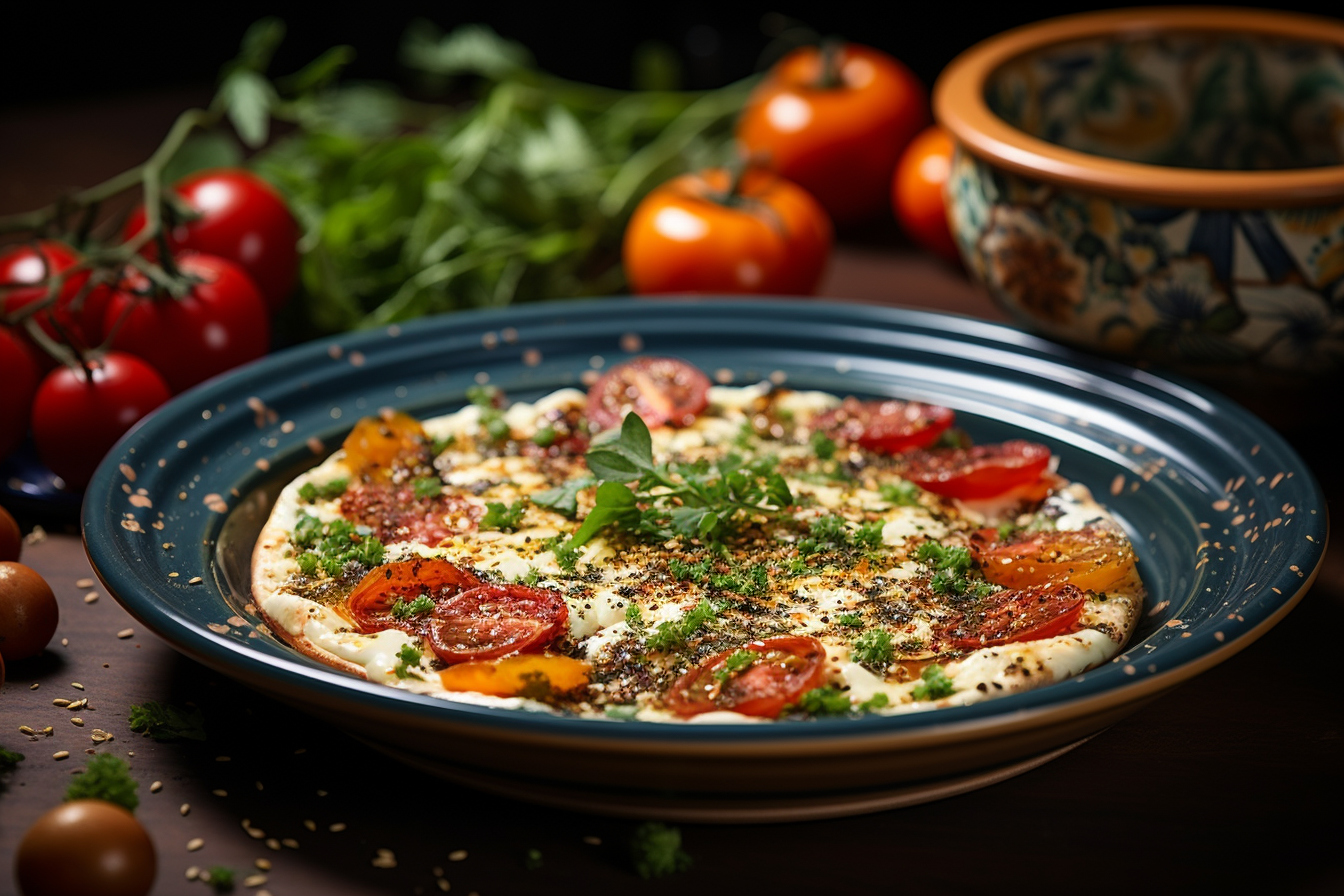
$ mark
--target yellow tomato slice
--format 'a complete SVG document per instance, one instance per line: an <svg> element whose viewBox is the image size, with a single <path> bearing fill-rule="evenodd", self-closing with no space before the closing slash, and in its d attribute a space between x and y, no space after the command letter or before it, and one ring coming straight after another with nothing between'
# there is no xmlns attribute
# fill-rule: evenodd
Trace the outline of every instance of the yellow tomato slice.
<svg viewBox="0 0 1344 896"><path fill-rule="evenodd" d="M454 691L471 691L499 696L531 696L538 697L569 692L587 684L592 668L585 662L558 655L524 654L486 661L473 661L453 665L440 672L440 679L446 689Z"/></svg>
<svg viewBox="0 0 1344 896"><path fill-rule="evenodd" d="M1134 568L1135 559L1132 547L1123 535L1109 530L1091 527L1079 530L1060 530L1019 534L1006 540L1000 539L997 530L986 529L973 534L971 542L972 553L987 581L1009 588L1023 588L1052 584L1070 584L1086 591L1102 591L1118 582Z"/></svg>
<svg viewBox="0 0 1344 896"><path fill-rule="evenodd" d="M347 464L360 475L371 475L388 471L399 457L416 458L422 453L429 440L419 421L404 413L392 411L379 416L362 418L354 427L343 443Z"/></svg>

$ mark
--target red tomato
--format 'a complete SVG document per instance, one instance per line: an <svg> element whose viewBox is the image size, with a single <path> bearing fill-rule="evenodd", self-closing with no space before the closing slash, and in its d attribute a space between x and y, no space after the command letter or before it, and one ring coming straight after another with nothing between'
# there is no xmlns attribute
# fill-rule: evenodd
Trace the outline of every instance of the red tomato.
<svg viewBox="0 0 1344 896"><path fill-rule="evenodd" d="M1087 591L1101 591L1117 582L1134 568L1135 560L1132 548L1125 538L1110 530L1089 527L1081 530L1056 530L1017 533L1007 539L1001 538L997 529L989 528L973 533L970 543L972 553L987 581L1007 587L1020 588L1066 582Z"/></svg>
<svg viewBox="0 0 1344 896"><path fill-rule="evenodd" d="M255 283L269 311L273 311L282 306L294 288L298 266L297 242L298 226L279 193L264 180L243 169L214 169L193 174L176 183L172 189L200 217L173 227L167 234L169 247L174 250L187 249L225 258L239 265ZM125 237L130 238L145 227L145 214L142 206L134 211L125 228Z"/></svg>
<svg viewBox="0 0 1344 896"><path fill-rule="evenodd" d="M0 459L6 457L22 440L28 429L31 407L42 373L37 361L22 337L5 327L0 326L0 386Z"/></svg>
<svg viewBox="0 0 1344 896"><path fill-rule="evenodd" d="M75 267L80 261L79 255L66 244L51 240L39 240L34 243L14 247L0 256L0 284L33 284L29 286L0 286L4 312L11 314L28 305L48 300L48 279ZM111 292L106 285L98 284L86 290L91 274L85 269L76 271L64 280L53 305L36 312L36 318L45 333L57 342L73 344L82 349L98 346L102 339L102 315ZM38 351L46 370L56 365L46 353Z"/></svg>
<svg viewBox="0 0 1344 896"><path fill-rule="evenodd" d="M648 427L655 428L662 425L687 426L707 407L710 382L707 376L691 364L674 358L640 357L613 367L601 376L588 391L586 414L589 421L601 430L620 426L626 415L632 411L638 414Z"/></svg>
<svg viewBox="0 0 1344 896"><path fill-rule="evenodd" d="M162 377L148 364L137 357L119 352L108 352L100 358L89 359L89 371L79 367L60 367L48 374L40 385L33 404L32 431L40 459L71 488L79 488L86 484L102 458L122 434L147 413L169 399L170 392Z"/></svg>
<svg viewBox="0 0 1344 896"><path fill-rule="evenodd" d="M813 637L787 636L751 642L711 657L681 676L673 685L667 696L668 709L680 716L687 717L715 710L731 711L746 715L776 718L785 706L796 702L805 693L824 684L826 647ZM740 650L751 651L761 655L748 665L729 671L727 660Z"/></svg>
<svg viewBox="0 0 1344 896"><path fill-rule="evenodd" d="M1067 633L1075 627L1085 603L1086 593L1075 585L1065 583L1021 590L1006 590L995 592L978 602L975 608L948 619L940 629L939 637L956 649L969 650L1015 642L1044 639Z"/></svg>
<svg viewBox="0 0 1344 896"><path fill-rule="evenodd" d="M752 93L737 125L737 138L754 157L813 194L839 226L860 222L885 210L896 163L904 147L929 119L927 92L916 76L897 60L873 48L846 43L826 52L814 47L799 48L781 59Z"/></svg>
<svg viewBox="0 0 1344 896"><path fill-rule="evenodd" d="M626 275L635 293L739 293L808 295L814 292L827 264L832 244L831 224L821 206L804 190L761 169L746 172L734 190L728 171L717 169L680 176L652 190L636 208L625 230L622 255Z"/></svg>
<svg viewBox="0 0 1344 896"><path fill-rule="evenodd" d="M475 575L445 560L431 559L417 559L390 563L368 572L349 596L347 604L349 614L363 633L370 633L395 628L410 632L423 633L429 622L429 613L398 618L390 612L398 598L407 605L420 596L427 596L437 604L468 590L480 587L482 583Z"/></svg>
<svg viewBox="0 0 1344 896"><path fill-rule="evenodd" d="M153 887L157 869L154 845L145 829L130 812L118 805L100 799L82 799L63 803L40 816L18 842L14 855L14 879L22 896L69 896L73 894L98 894L102 896L145 896Z"/></svg>
<svg viewBox="0 0 1344 896"><path fill-rule="evenodd" d="M50 586L42 576L26 565L13 561L2 561L0 565L0 652L11 662L17 662L42 654L56 630L59 622L59 605Z"/></svg>
<svg viewBox="0 0 1344 896"><path fill-rule="evenodd" d="M183 273L203 279L181 300L160 294L151 298L140 294L149 291L148 281L138 273L129 274L123 286L107 305L105 322L113 347L143 358L158 370L175 393L265 354L271 338L267 310L250 279L234 263L214 256L192 253L179 256L176 263Z"/></svg>
<svg viewBox="0 0 1344 896"><path fill-rule="evenodd" d="M568 611L564 599L556 592L518 584L504 585L484 585L462 593L439 604L430 620L427 634L432 647L439 658L449 663L490 659L510 654L539 651L565 631Z"/></svg>
<svg viewBox="0 0 1344 896"><path fill-rule="evenodd" d="M1051 456L1050 450L1041 444L1018 440L1011 440L1006 442L972 447L926 451L909 456L907 468L900 473L904 478L929 491L943 496L967 500L993 498L1019 487L1037 482L1047 470Z"/></svg>
<svg viewBox="0 0 1344 896"><path fill-rule="evenodd" d="M931 446L954 422L956 416L950 408L922 403L893 400L862 402L848 398L841 407L820 415L812 426L818 430L876 452L895 454Z"/></svg>
<svg viewBox="0 0 1344 896"><path fill-rule="evenodd" d="M892 201L896 217L907 234L921 246L955 263L960 263L960 255L948 220L944 191L951 170L953 142L949 133L939 125L933 125L918 134L910 143L899 160L892 184Z"/></svg>

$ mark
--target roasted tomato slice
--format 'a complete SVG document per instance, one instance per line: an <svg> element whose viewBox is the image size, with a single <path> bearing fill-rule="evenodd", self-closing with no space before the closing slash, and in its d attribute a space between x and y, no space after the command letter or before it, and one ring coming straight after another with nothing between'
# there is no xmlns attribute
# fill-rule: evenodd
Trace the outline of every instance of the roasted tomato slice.
<svg viewBox="0 0 1344 896"><path fill-rule="evenodd" d="M847 399L840 407L819 416L812 426L832 437L857 444L869 450L893 455L930 446L954 423L955 415L952 410L942 406L897 400L865 401Z"/></svg>
<svg viewBox="0 0 1344 896"><path fill-rule="evenodd" d="M636 412L650 429L663 425L688 426L707 407L710 381L704 373L689 363L678 359L661 357L641 357L612 367L595 382L588 392L587 415L590 422L601 430L619 426L628 412Z"/></svg>
<svg viewBox="0 0 1344 896"><path fill-rule="evenodd" d="M355 426L343 442L347 463L363 476L386 475L395 464L410 466L429 462L429 440L419 421L401 412L387 412L380 416L363 418Z"/></svg>
<svg viewBox="0 0 1344 896"><path fill-rule="evenodd" d="M932 450L911 454L901 476L928 491L947 497L969 500L993 498L1017 488L1038 482L1049 467L1051 452L1045 445L1021 440L1011 440L1006 442L962 448Z"/></svg>
<svg viewBox="0 0 1344 896"><path fill-rule="evenodd" d="M1117 582L1133 569L1135 562L1132 546L1123 535L1108 529L1089 527L1079 530L1057 530L1017 533L1002 539L997 529L984 529L972 534L970 545L973 556L988 581L1010 588L1020 588L1066 582L1084 590L1101 591Z"/></svg>
<svg viewBox="0 0 1344 896"><path fill-rule="evenodd" d="M826 650L822 642L810 637L789 636L750 642L737 649L722 652L706 660L680 677L673 685L667 697L667 707L679 716L687 717L718 710L769 718L776 718L786 705L796 702L805 693L824 684ZM752 660L729 661L743 650L760 655Z"/></svg>
<svg viewBox="0 0 1344 896"><path fill-rule="evenodd" d="M481 587L481 582L475 575L444 560L425 558L386 564L367 573L347 598L348 613L362 632L371 633L391 628L422 634L431 619L432 609L427 607L414 611L409 608L417 598L426 597L436 605L465 591ZM398 600L402 601L402 608L393 613Z"/></svg>
<svg viewBox="0 0 1344 896"><path fill-rule="evenodd" d="M567 621L567 605L557 592L518 584L486 585L464 592L438 605L428 622L427 635L434 652L447 663L490 659L510 654L538 651L564 632Z"/></svg>
<svg viewBox="0 0 1344 896"><path fill-rule="evenodd" d="M959 614L947 620L941 629L941 639L955 649L970 650L1015 642L1045 639L1069 632L1076 626L1085 603L1086 593L1075 585L1065 583L1020 590L1005 590L993 593L982 600L974 610Z"/></svg>

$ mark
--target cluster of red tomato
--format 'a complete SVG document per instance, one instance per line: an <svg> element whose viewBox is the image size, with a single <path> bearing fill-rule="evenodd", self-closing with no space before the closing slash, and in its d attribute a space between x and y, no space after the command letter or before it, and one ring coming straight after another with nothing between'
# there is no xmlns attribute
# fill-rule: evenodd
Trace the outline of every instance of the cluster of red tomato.
<svg viewBox="0 0 1344 896"><path fill-rule="evenodd" d="M946 219L942 190L950 168L952 141L943 129L929 125L928 93L915 75L899 61L877 50L854 44L799 48L781 59L752 93L738 121L735 134L750 167L736 178L721 169L683 175L653 190L636 209L624 235L623 260L631 288L638 293L705 292L807 295L814 292L825 269L832 242L832 226L859 225L891 210L914 241L955 263L959 256Z"/></svg>
<svg viewBox="0 0 1344 896"><path fill-rule="evenodd" d="M156 282L133 264L114 270L101 269L67 243L45 239L17 245L0 257L0 348L0 459L13 450L31 428L39 458L72 489L85 485L108 448L142 416L178 392L267 352L270 341L270 317L292 292L297 270L297 225L280 195L258 177L239 169L218 169L195 174L174 185L172 202L180 219L164 225L163 240L146 241L141 254L159 265L165 275ZM122 236L131 240L146 227L145 209L139 208L129 217ZM44 340L69 349L63 363L38 344ZM34 319L47 339L32 339L23 321ZM172 257L160 258L160 245L166 245Z"/></svg>

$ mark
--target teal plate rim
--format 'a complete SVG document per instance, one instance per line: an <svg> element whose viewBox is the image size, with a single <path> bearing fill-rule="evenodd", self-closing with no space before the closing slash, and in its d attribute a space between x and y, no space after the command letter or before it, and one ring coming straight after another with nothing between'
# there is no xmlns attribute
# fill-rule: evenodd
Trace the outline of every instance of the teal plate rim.
<svg viewBox="0 0 1344 896"><path fill-rule="evenodd" d="M925 742L973 729L1018 726L1044 714L1076 716L1149 697L1233 655L1275 624L1304 595L1323 559L1328 529L1324 495L1305 463L1272 429L1229 399L1198 385L1094 358L1005 326L931 312L820 300L695 298L571 300L448 315L327 338L287 349L188 390L139 423L110 451L87 488L80 523L92 565L113 596L141 623L188 657L275 696L314 700L344 712L521 736L597 739L616 748L636 742L751 750L882 740ZM265 632L221 577L215 547L230 513L258 490L324 458L359 417L389 406L424 416L463 406L467 387L489 381L516 399L534 398L565 385L581 387L586 374L640 353L673 354L697 364L718 381L745 385L773 375L792 387L940 402L957 410L959 423L979 442L1028 434L1060 454L1062 474L1088 485L1130 531L1151 596L1138 632L1121 657L1072 679L978 704L902 715L819 719L770 725L676 724L584 719L454 703L359 680L306 658Z"/></svg>

